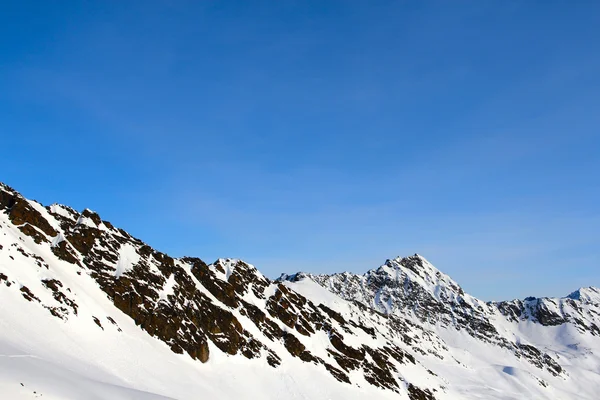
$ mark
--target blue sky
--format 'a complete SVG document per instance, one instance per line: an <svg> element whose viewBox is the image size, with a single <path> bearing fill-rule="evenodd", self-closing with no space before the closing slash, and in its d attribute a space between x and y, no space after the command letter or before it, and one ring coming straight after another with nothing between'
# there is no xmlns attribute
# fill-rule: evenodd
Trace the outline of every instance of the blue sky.
<svg viewBox="0 0 600 400"><path fill-rule="evenodd" d="M600 285L600 6L594 2L507 2L503 1L415 2L362 1L202 2L29 2L4 3L0 18L0 130L3 145L0 180L43 203L62 202L79 209L88 207L157 248L176 256L193 255L211 261L219 257L242 257L270 276L301 270L316 272L364 271L398 255L421 253L471 293L486 300L529 296L564 295L581 286Z"/></svg>

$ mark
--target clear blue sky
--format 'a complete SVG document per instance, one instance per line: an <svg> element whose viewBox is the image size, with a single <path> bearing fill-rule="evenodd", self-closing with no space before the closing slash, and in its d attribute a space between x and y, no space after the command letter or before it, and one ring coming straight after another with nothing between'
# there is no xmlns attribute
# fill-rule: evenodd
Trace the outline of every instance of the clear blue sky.
<svg viewBox="0 0 600 400"><path fill-rule="evenodd" d="M301 270L314 272L365 271L394 256L421 253L473 294L487 300L528 296L564 295L580 286L600 285L600 3L591 1L452 1L422 2L360 1L172 2L135 1L59 2L3 2L0 13L0 128L2 148L0 180L43 203L62 202L79 209L88 207L159 249L177 256L194 255L210 261L220 257L238 257L250 261L269 276Z"/></svg>

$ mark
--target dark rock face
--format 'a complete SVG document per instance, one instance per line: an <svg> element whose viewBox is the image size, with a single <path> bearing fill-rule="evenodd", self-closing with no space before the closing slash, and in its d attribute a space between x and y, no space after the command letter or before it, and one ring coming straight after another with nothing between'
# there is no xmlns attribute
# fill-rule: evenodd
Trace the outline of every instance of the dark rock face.
<svg viewBox="0 0 600 400"><path fill-rule="evenodd" d="M61 290L63 286L61 282L57 280L42 280L42 284L47 288L52 291L54 299L60 303L65 305L65 307L53 307L49 309L52 314L58 317L63 319L67 318L69 311L76 315L77 313L78 306L75 301L71 299ZM66 309L67 306L70 310Z"/></svg>
<svg viewBox="0 0 600 400"><path fill-rule="evenodd" d="M422 390L415 386L411 384L409 384L408 389L409 394L409 398L412 400L431 400L435 399L435 398L432 393L428 390Z"/></svg>
<svg viewBox="0 0 600 400"><path fill-rule="evenodd" d="M528 297L524 301L518 300L507 302L502 302L497 304L498 309L509 318L514 321L524 318L528 318L536 321L545 326L554 326L563 324L569 321L563 316L549 309L548 303L557 304L551 299L543 299Z"/></svg>
<svg viewBox="0 0 600 400"><path fill-rule="evenodd" d="M26 235L31 236L39 243L38 240L42 240L43 236L37 233L37 229L49 236L55 236L57 233L48 222L31 204L31 203L3 184L0 188L0 208L5 209L12 223L20 228ZM3 190L5 188L8 190Z"/></svg>
<svg viewBox="0 0 600 400"><path fill-rule="evenodd" d="M526 321L532 321L544 326L556 326L571 323L582 333L589 333L594 336L600 336L600 331L597 325L597 319L600 315L600 301L595 299L600 299L600 290L593 288L585 288L572 293L568 296L561 299L529 297L523 300L506 301L493 304L499 311L503 315L509 320L513 322Z"/></svg>

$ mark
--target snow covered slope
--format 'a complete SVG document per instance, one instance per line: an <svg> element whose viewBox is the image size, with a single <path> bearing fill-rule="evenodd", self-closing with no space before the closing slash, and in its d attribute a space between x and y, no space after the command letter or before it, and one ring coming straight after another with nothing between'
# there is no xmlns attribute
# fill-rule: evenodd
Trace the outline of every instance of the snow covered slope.
<svg viewBox="0 0 600 400"><path fill-rule="evenodd" d="M458 284L418 256L389 260L381 267L360 276L346 273L327 276L300 273L273 281L266 278L253 266L240 260L220 259L209 265L197 258L173 258L154 249L86 209L82 213L62 205L43 206L0 183L0 399L94 399L270 399L291 398L318 399L595 399L600 387L600 290L592 288L582 289L562 299L529 299L487 304L464 293Z"/></svg>

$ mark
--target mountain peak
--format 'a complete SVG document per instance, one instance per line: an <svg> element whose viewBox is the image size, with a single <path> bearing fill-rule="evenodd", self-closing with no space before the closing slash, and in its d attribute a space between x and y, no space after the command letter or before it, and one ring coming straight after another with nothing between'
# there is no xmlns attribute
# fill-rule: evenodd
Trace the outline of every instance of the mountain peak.
<svg viewBox="0 0 600 400"><path fill-rule="evenodd" d="M385 314L408 313L416 315L419 319L433 321L451 315L456 306L481 309L486 304L466 294L460 286L447 275L438 270L422 256L418 254L409 256L387 259L384 264L361 275L348 272L332 274L319 274L315 275L301 272L293 275L282 275L279 280L297 281L309 278L325 288L337 294L347 300L356 301ZM431 312L438 309L439 313Z"/></svg>
<svg viewBox="0 0 600 400"><path fill-rule="evenodd" d="M424 257L418 254L413 255L405 257L397 257L391 260L386 260L385 264L379 268L385 271L400 271L405 274L411 279L416 281L424 287L428 289L434 294L438 292L441 288L445 287L461 295L465 293L454 280L436 268Z"/></svg>
<svg viewBox="0 0 600 400"><path fill-rule="evenodd" d="M569 294L567 297L576 300L592 303L600 303L600 289L595 287L583 287Z"/></svg>

